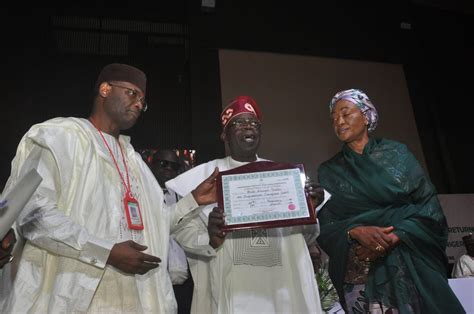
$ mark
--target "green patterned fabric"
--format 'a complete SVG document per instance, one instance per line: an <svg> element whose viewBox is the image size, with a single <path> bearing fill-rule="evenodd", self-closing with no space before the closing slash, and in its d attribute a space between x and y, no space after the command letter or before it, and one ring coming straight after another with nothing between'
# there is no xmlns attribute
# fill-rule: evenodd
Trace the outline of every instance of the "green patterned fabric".
<svg viewBox="0 0 474 314"><path fill-rule="evenodd" d="M344 144L343 150L321 165L318 171L321 186L333 195L320 212L318 217L321 225L321 233L317 241L330 258L329 272L340 298L344 301L343 290L343 282L349 244L346 231L361 225L386 227L394 225L396 235L400 238L401 244L395 248L385 257L380 258L372 263L365 291L370 301L381 302L385 305L398 308L401 313L409 313L421 306L421 313L464 313L463 308L450 288L447 279L447 260L445 252L447 241L447 223L438 200L435 189L414 156L404 144L384 139L376 139L371 137L362 154L357 154Z"/></svg>

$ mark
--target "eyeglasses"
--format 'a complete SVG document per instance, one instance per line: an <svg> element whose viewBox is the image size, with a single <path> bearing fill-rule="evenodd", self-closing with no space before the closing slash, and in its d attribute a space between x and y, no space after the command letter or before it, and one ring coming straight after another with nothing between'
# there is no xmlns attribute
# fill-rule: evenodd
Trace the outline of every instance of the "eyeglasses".
<svg viewBox="0 0 474 314"><path fill-rule="evenodd" d="M255 129L259 129L261 125L261 123L260 122L256 120L244 119L239 119L235 120L230 123L232 127L234 127L238 129L243 128L246 126L248 126Z"/></svg>
<svg viewBox="0 0 474 314"><path fill-rule="evenodd" d="M158 164L161 168L166 168L171 167L174 171L178 171L180 169L181 165L178 163L165 160L157 160Z"/></svg>
<svg viewBox="0 0 474 314"><path fill-rule="evenodd" d="M115 84L110 83L108 82L109 85L115 87L121 88L126 90L126 94L131 98L133 98L139 101L142 106L142 110L140 111L144 112L146 111L148 107L145 97L139 97L139 93L137 90L123 86Z"/></svg>

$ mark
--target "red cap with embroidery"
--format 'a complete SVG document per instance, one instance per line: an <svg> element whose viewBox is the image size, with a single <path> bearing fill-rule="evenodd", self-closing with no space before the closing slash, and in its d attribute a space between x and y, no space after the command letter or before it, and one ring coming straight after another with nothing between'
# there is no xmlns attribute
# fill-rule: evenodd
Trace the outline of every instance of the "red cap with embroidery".
<svg viewBox="0 0 474 314"><path fill-rule="evenodd" d="M230 120L239 115L245 113L250 113L254 115L261 122L261 116L260 109L255 101L251 97L247 96L239 96L231 101L228 106L225 107L221 114L221 124L224 131Z"/></svg>

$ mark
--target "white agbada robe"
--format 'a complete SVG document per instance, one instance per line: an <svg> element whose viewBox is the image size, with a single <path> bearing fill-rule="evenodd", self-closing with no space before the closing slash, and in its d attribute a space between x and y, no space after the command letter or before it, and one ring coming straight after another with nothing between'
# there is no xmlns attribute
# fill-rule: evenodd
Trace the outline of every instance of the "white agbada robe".
<svg viewBox="0 0 474 314"><path fill-rule="evenodd" d="M133 150L129 137L121 135L119 140L123 149L128 169L132 194L138 200L145 228L141 231L128 229L125 217L123 201L125 188L110 154L95 127L87 119L73 118L56 118L33 126L21 140L12 164L12 172L4 191L12 187L19 178L31 168L35 168L44 179L17 221L16 230L27 240L21 256L11 292L0 305L3 313L17 313L126 312L176 313L177 307L167 268L167 256L170 230L189 219L189 213L198 206L192 195L188 195L177 203L173 209L164 208L162 190L151 172L138 153ZM161 265L143 275L126 274L106 264L112 245L127 240L133 240L148 247L144 252L161 258ZM116 159L122 174L126 174L117 140L113 136L103 133Z"/></svg>
<svg viewBox="0 0 474 314"><path fill-rule="evenodd" d="M468 255L469 254L463 254L455 264L452 271L452 276L453 278L474 277L474 258Z"/></svg>
<svg viewBox="0 0 474 314"><path fill-rule="evenodd" d="M307 245L313 243L319 233L319 225L311 225L250 231L229 232L223 245L215 251L210 245L207 227L208 214L216 204L203 206L199 216L175 231L174 236L187 253L189 265L195 283L191 313L322 313L317 283ZM214 160L196 167L167 182L166 185L169 190L174 191L179 195L185 195L195 187L202 179L208 177L217 166L221 172L246 164L227 157L226 158Z"/></svg>
<svg viewBox="0 0 474 314"><path fill-rule="evenodd" d="M169 241L168 262L168 270L172 284L175 285L182 285L188 278L188 268L187 259L184 251L174 239L171 236ZM175 193L170 194L170 193L164 190L164 204L169 205L175 204L179 200Z"/></svg>

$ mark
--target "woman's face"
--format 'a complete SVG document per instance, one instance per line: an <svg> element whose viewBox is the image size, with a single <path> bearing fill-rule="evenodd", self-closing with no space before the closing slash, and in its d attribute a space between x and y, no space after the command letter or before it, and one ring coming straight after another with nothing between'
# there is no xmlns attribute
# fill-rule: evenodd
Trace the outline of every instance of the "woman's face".
<svg viewBox="0 0 474 314"><path fill-rule="evenodd" d="M334 130L337 137L342 141L346 143L350 143L355 141L362 140L368 137L368 132L367 127L368 121L356 104L344 99L341 99L335 103L331 116Z"/></svg>

